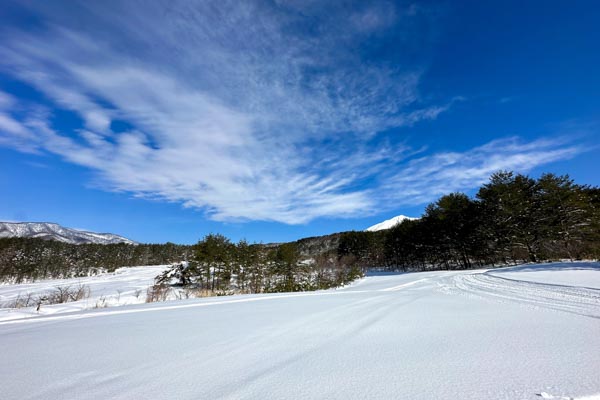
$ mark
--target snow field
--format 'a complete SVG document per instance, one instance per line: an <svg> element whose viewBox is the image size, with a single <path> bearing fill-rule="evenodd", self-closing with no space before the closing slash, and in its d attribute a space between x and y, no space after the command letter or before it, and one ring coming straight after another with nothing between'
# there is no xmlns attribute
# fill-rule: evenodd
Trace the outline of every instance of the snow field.
<svg viewBox="0 0 600 400"><path fill-rule="evenodd" d="M5 399L37 399L60 398L81 399L114 398L192 399L205 398L242 399L287 399L306 398L329 399L594 399L600 392L598 373L600 365L600 300L595 285L600 284L600 264L590 263L576 272L585 274L586 287L555 284L564 270L569 281L573 264L548 264L538 271L539 283L533 275L523 279L499 277L498 271L446 271L370 276L342 290L197 299L83 311L0 322L0 384Z"/></svg>
<svg viewBox="0 0 600 400"><path fill-rule="evenodd" d="M144 303L146 299L146 289L153 284L154 278L169 266L157 266L127 267L118 269L113 272L86 277L67 279L44 280L30 283L11 285L0 285L0 321L32 317L90 309ZM5 307L20 297L22 298L29 295L33 297L53 291L58 287L67 287L76 288L81 285L88 287L90 291L90 297L78 301L48 305L42 305L38 312L35 306L17 309Z"/></svg>

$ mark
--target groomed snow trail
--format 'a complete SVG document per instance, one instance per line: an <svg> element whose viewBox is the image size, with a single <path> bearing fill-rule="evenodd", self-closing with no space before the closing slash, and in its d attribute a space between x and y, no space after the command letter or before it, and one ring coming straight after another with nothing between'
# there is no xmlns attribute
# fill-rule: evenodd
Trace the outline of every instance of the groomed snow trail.
<svg viewBox="0 0 600 400"><path fill-rule="evenodd" d="M530 306L568 312L584 316L600 319L600 290L591 288L565 286L565 285L546 284L527 281L522 281L495 276L489 273L478 273L476 274L463 274L453 277L453 283L447 288L451 292L453 288L457 291L482 297L494 298Z"/></svg>
<svg viewBox="0 0 600 400"><path fill-rule="evenodd" d="M197 399L214 398L237 399L500 399L581 398L599 395L600 345L600 289L600 263L578 264L587 286L569 286L560 281L561 272L574 264L547 264L536 282L530 274L521 281L513 270L509 279L502 271L444 271L367 277L347 288L320 292L238 296L119 307L0 322L0 397L8 399L87 399L108 398ZM573 280L572 268L566 281Z"/></svg>

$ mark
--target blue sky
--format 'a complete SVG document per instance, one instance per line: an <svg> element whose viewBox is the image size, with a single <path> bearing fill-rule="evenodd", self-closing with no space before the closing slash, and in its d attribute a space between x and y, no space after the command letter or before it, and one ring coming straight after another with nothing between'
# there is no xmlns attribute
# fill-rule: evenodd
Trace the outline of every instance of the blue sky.
<svg viewBox="0 0 600 400"><path fill-rule="evenodd" d="M0 221L54 221L66 226L120 234L139 241L193 243L209 232L220 232L235 240L276 242L366 227L399 214L419 216L428 203L453 190L470 194L496 170L507 169L538 176L541 172L569 173L577 182L598 185L600 102L600 5L594 1L417 2L209 1L132 1L4 2L0 15Z"/></svg>

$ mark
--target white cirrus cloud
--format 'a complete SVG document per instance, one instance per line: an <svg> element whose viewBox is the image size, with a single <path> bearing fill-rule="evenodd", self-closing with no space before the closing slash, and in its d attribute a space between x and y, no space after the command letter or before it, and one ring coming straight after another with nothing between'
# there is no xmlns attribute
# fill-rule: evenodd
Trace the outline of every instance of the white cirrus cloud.
<svg viewBox="0 0 600 400"><path fill-rule="evenodd" d="M389 206L391 200L409 203L427 202L443 191L471 188L496 169L524 169L572 156L582 149L557 141L519 143L517 139L505 139L462 153L423 154L423 149L412 149L408 144L378 140L378 132L435 119L461 97L426 103L418 89L426 65L419 61L405 62L399 50L390 59L373 62L363 47L375 35L392 32L397 48L410 50L415 36L432 29L428 14L411 5L405 9L388 4L351 8L313 2L141 2L131 1L117 3L97 2L31 2L24 10L44 22L27 33L8 23L0 31L0 69L41 92L39 104L0 93L0 145L31 152L48 152L95 171L103 188L175 202L206 211L215 220L263 220L297 224L321 217L363 216ZM81 120L80 127L64 130L53 116L56 110L67 110Z"/></svg>
<svg viewBox="0 0 600 400"><path fill-rule="evenodd" d="M584 147L572 143L569 139L562 137L540 139L529 141L524 141L516 136L492 141L484 145L462 152L441 152L410 160L399 172L386 176L386 182L383 186L385 192L392 194L393 199L401 204L422 204L448 193L477 187L485 183L492 173L502 170L512 170L522 172L526 172L538 166L561 160L569 159L585 151Z"/></svg>

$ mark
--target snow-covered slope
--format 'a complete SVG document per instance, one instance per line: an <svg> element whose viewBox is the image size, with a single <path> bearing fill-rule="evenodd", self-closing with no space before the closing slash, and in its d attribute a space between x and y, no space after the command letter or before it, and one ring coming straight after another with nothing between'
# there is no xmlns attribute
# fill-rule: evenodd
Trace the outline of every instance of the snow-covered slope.
<svg viewBox="0 0 600 400"><path fill-rule="evenodd" d="M404 216L405 215L400 215L390 219L374 225L366 229L366 231L377 231L382 230L389 229L400 223L405 220L415 220L419 218L417 218Z"/></svg>
<svg viewBox="0 0 600 400"><path fill-rule="evenodd" d="M195 399L204 398L237 399L489 399L600 399L598 372L600 357L600 290L594 289L600 282L599 263L547 264L535 272L528 270L527 281L518 279L519 270L512 270L510 279L501 278L495 271L442 271L392 275L369 276L344 289L313 292L221 297L127 306L0 322L0 385L3 399L45 399L60 398L87 399L110 398ZM576 272L589 283L586 288L540 283L559 280L562 271L568 271L567 283Z"/></svg>
<svg viewBox="0 0 600 400"><path fill-rule="evenodd" d="M147 289L154 283L154 278L170 266L158 266L122 267L111 273L106 273L92 276L66 279L56 279L36 281L32 283L0 285L0 321L6 320L40 316L98 308L136 304L145 302ZM43 305L38 312L35 305L35 298L53 291L60 287L74 289L84 285L89 291L89 296L81 300L59 304ZM31 306L16 309L8 307L19 299L25 299L31 298Z"/></svg>
<svg viewBox="0 0 600 400"><path fill-rule="evenodd" d="M92 243L103 244L123 243L136 244L134 241L118 235L107 233L97 233L67 228L61 226L55 223L51 223L41 222L43 223L31 222L16 223L10 222L0 222L0 238L5 237L22 237L39 238L49 240L54 240L74 244Z"/></svg>

